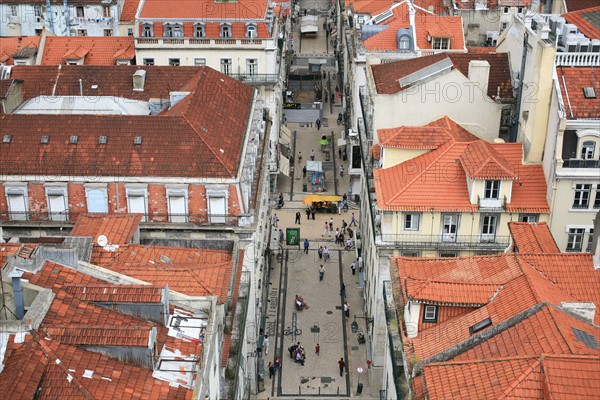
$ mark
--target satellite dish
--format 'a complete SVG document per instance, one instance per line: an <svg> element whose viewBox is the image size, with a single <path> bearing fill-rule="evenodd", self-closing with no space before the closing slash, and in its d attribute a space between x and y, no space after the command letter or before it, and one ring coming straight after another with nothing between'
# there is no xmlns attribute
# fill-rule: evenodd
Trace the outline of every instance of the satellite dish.
<svg viewBox="0 0 600 400"><path fill-rule="evenodd" d="M102 247L106 246L108 244L108 240L106 236L104 235L99 235L97 239L97 244Z"/></svg>

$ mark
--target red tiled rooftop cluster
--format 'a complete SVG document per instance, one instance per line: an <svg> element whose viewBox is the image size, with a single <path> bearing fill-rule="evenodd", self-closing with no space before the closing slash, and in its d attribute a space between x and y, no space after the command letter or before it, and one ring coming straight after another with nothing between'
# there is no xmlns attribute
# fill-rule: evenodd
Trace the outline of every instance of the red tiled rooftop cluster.
<svg viewBox="0 0 600 400"><path fill-rule="evenodd" d="M47 36L41 63L43 65L55 65L66 64L68 60L73 60L80 59L85 57L84 65L110 66L116 64L117 60L131 60L135 58L134 37L98 37L88 36L84 37L62 36Z"/></svg>
<svg viewBox="0 0 600 400"><path fill-rule="evenodd" d="M545 222L537 223L513 222L509 222L509 228L515 248L515 252L518 252L522 254L542 254L561 253L551 234L547 224Z"/></svg>
<svg viewBox="0 0 600 400"><path fill-rule="evenodd" d="M567 119L600 119L600 72L598 67L557 67L557 73ZM584 88L592 88L596 96L592 98L586 98L584 92Z"/></svg>
<svg viewBox="0 0 600 400"><path fill-rule="evenodd" d="M98 237L103 234L107 239L107 244L112 245L123 245L131 242L142 218L141 214L83 214L78 216L75 224L69 236L92 237L93 243L97 243Z"/></svg>

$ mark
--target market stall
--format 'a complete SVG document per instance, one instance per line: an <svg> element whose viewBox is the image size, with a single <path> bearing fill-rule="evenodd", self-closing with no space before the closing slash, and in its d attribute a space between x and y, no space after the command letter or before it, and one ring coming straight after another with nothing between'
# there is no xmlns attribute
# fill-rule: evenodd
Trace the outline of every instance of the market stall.
<svg viewBox="0 0 600 400"><path fill-rule="evenodd" d="M325 195L313 194L306 197L303 202L305 204L312 204L318 212L323 212L338 213L337 204L342 201L342 196L330 195Z"/></svg>

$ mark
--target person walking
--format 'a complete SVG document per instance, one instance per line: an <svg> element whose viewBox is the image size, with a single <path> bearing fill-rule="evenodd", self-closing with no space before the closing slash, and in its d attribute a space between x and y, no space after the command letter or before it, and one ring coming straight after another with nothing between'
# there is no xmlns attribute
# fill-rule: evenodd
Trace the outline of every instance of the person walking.
<svg viewBox="0 0 600 400"><path fill-rule="evenodd" d="M303 155L302 157L302 153L303 152L299 151L298 156L298 161L300 165L302 163Z"/></svg>
<svg viewBox="0 0 600 400"><path fill-rule="evenodd" d="M319 260L322 260L323 256L323 246L320 246L318 250L318 254Z"/></svg>
<svg viewBox="0 0 600 400"><path fill-rule="evenodd" d="M340 296L343 298L341 299L345 299L346 294L346 290L345 285L342 281L341 291L340 289Z"/></svg>
<svg viewBox="0 0 600 400"><path fill-rule="evenodd" d="M346 318L349 318L349 306L347 302L348 301L346 301L343 306L343 307L345 314Z"/></svg>
<svg viewBox="0 0 600 400"><path fill-rule="evenodd" d="M263 346L265 355L268 355L268 353L270 342L269 337L266 335L265 334L263 341Z"/></svg>
<svg viewBox="0 0 600 400"><path fill-rule="evenodd" d="M304 251L307 255L308 254L309 246L309 240L306 238L305 237L304 244Z"/></svg>
<svg viewBox="0 0 600 400"><path fill-rule="evenodd" d="M330 254L329 256L329 250L326 245L325 247L324 245L323 252L323 258L325 262L327 262L329 258Z"/></svg>
<svg viewBox="0 0 600 400"><path fill-rule="evenodd" d="M318 342L315 347L315 353L316 355L320 355L320 345Z"/></svg>
<svg viewBox="0 0 600 400"><path fill-rule="evenodd" d="M351 265L352 275L355 275L357 266L355 261L353 261Z"/></svg>
<svg viewBox="0 0 600 400"><path fill-rule="evenodd" d="M275 213L272 220L273 220L273 225L276 229L278 227L278 223L279 219L276 213Z"/></svg>
<svg viewBox="0 0 600 400"><path fill-rule="evenodd" d="M295 215L295 224L301 224L301 214L298 210Z"/></svg>
<svg viewBox="0 0 600 400"><path fill-rule="evenodd" d="M317 119L316 122L317 130L320 130L321 123L320 119Z"/></svg>
<svg viewBox="0 0 600 400"><path fill-rule="evenodd" d="M268 367L269 375L269 379L272 379L274 375L274 367L272 362L269 362Z"/></svg>
<svg viewBox="0 0 600 400"><path fill-rule="evenodd" d="M274 363L273 368L274 366L274 376L277 373L282 366L281 358L278 356L277 356Z"/></svg>
<svg viewBox="0 0 600 400"><path fill-rule="evenodd" d="M340 373L340 377L342 377L344 372L344 369L346 365L343 356L338 362L339 369Z"/></svg>
<svg viewBox="0 0 600 400"><path fill-rule="evenodd" d="M319 280L322 281L323 281L324 277L325 270L323 264L321 264L319 270Z"/></svg>
<svg viewBox="0 0 600 400"><path fill-rule="evenodd" d="M316 209L314 205L311 208L311 212L312 220L314 221L315 219Z"/></svg>
<svg viewBox="0 0 600 400"><path fill-rule="evenodd" d="M310 220L311 209L310 206L307 206L307 208L305 212L306 212L307 220Z"/></svg>
<svg viewBox="0 0 600 400"><path fill-rule="evenodd" d="M350 226L355 226L356 228L357 224L355 217L354 212L353 211L351 217L351 221L349 225Z"/></svg>
<svg viewBox="0 0 600 400"><path fill-rule="evenodd" d="M305 164L302 169L303 179L306 179L307 172L307 168Z"/></svg>
<svg viewBox="0 0 600 400"><path fill-rule="evenodd" d="M329 237L331 236L329 228L329 224L326 222L325 221L324 230L322 236L325 236L326 233Z"/></svg>
<svg viewBox="0 0 600 400"><path fill-rule="evenodd" d="M280 229L279 232L279 240L281 244L282 244L284 240L284 236L283 229Z"/></svg>
<svg viewBox="0 0 600 400"><path fill-rule="evenodd" d="M340 171L339 169L340 173L340 177L343 177L344 175L344 168L341 164L340 167Z"/></svg>
<svg viewBox="0 0 600 400"><path fill-rule="evenodd" d="M331 232L333 231L334 221L333 223L333 219L331 216L329 223L329 231ZM329 236L331 236L330 234Z"/></svg>
<svg viewBox="0 0 600 400"><path fill-rule="evenodd" d="M314 149L312 149L310 155L311 162L312 161L316 160L315 159L315 157L316 153Z"/></svg>
<svg viewBox="0 0 600 400"><path fill-rule="evenodd" d="M335 233L335 244L338 244L339 242L339 235L340 233L339 228L336 228Z"/></svg>

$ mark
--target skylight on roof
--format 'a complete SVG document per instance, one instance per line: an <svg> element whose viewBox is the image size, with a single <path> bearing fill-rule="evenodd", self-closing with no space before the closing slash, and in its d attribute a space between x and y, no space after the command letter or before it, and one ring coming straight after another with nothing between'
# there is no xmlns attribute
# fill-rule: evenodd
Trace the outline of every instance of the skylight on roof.
<svg viewBox="0 0 600 400"><path fill-rule="evenodd" d="M48 135L44 135L42 136L41 137L40 143L41 142L43 144L48 144L49 142L49 137Z"/></svg>
<svg viewBox="0 0 600 400"><path fill-rule="evenodd" d="M99 144L106 144L107 142L107 136L100 136L99 139Z"/></svg>
<svg viewBox="0 0 600 400"><path fill-rule="evenodd" d="M11 135L4 135L3 138L3 143L10 143L12 138Z"/></svg>
<svg viewBox="0 0 600 400"><path fill-rule="evenodd" d="M470 327L469 330L470 335L472 335L488 327L488 326L492 325L492 322L491 318L487 318Z"/></svg>
<svg viewBox="0 0 600 400"><path fill-rule="evenodd" d="M70 136L70 138L69 143L72 144L77 144L78 142L78 136L74 135L72 136Z"/></svg>
<svg viewBox="0 0 600 400"><path fill-rule="evenodd" d="M587 99L591 99L596 98L595 89L592 87L584 87L583 89L584 97Z"/></svg>
<svg viewBox="0 0 600 400"><path fill-rule="evenodd" d="M141 136L136 136L134 139L134 144L137 145L141 145L142 143L143 137Z"/></svg>
<svg viewBox="0 0 600 400"><path fill-rule="evenodd" d="M383 21L393 16L393 11L390 9L387 10L375 16L374 21L375 24L378 24Z"/></svg>

